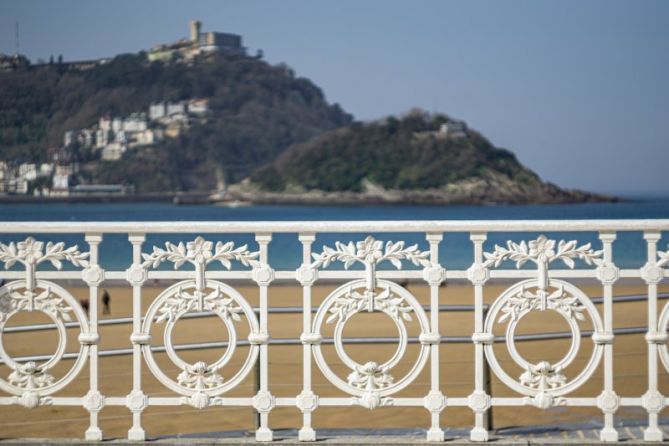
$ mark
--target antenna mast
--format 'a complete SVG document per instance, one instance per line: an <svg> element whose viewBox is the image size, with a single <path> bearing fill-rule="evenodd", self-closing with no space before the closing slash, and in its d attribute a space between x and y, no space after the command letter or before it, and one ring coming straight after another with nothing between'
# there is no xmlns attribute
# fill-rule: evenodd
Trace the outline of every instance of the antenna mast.
<svg viewBox="0 0 669 446"><path fill-rule="evenodd" d="M15 40L16 52L16 56L20 55L19 54L20 47L19 32L19 24L18 20L15 24Z"/></svg>

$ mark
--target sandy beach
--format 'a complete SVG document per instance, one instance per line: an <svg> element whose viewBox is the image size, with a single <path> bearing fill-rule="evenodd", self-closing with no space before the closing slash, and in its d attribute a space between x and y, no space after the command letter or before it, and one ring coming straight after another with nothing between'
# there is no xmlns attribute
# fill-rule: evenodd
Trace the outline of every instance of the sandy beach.
<svg viewBox="0 0 669 446"><path fill-rule="evenodd" d="M143 424L149 436L196 432L253 429L253 411L248 408L211 408L199 411L188 406L151 407L143 413ZM31 410L18 406L1 406L0 411L0 437L82 437L88 425L88 414L83 408L46 406ZM372 411L357 407L319 408L314 415L314 428L424 428L429 426L429 414L425 409L386 407ZM614 343L615 391L622 396L641 396L646 390L647 347L643 334L618 336ZM442 343L440 347L441 391L449 397L468 396L473 390L473 366L474 350L471 344ZM555 408L544 412L535 408L506 408L494 407L494 427L577 422L600 417L599 410L587 408ZM294 397L302 390L302 346L271 346L270 350L270 390L275 396ZM130 355L100 358L100 391L107 396L123 397L130 392L132 384L132 363ZM217 317L179 321L172 336L174 344L227 340L227 332ZM54 331L4 334L3 345L12 356L52 353L57 345ZM344 332L345 337L378 336L396 336L396 329L387 317L376 314L360 314L351 320ZM557 360L565 354L569 345L568 340L518 342L520 352L530 361ZM100 424L106 437L125 437L131 424L131 413L124 407L105 407L100 415ZM647 302L631 302L614 304L614 324L616 328L645 326L647 321ZM562 318L549 312L530 315L519 325L517 334L566 331L568 327ZM441 334L447 336L472 336L474 312L451 312L440 314ZM301 314L270 314L269 322L271 338L298 338L302 330ZM130 347L131 324L101 326L100 350ZM270 306L299 307L302 303L302 289L297 286L276 285L269 288ZM350 356L359 362L387 360L395 350L395 345L346 346ZM472 304L474 289L463 281L440 288L440 303L445 304ZM101 319L131 316L131 287L107 288L112 296L111 315L100 315ZM295 408L277 408L270 413L271 428L300 428L302 414ZM474 421L470 409L448 407L442 414L442 427L468 427ZM155 396L172 396L172 392L159 383L143 365L143 385L145 393ZM429 391L429 374L427 366L413 384L397 396L423 396ZM59 396L83 396L88 390L88 366L81 373ZM343 396L341 392L327 382L314 364L314 392L322 396ZM222 349L179 352L183 360L212 362L222 354ZM596 397L602 390L602 366L588 382L574 394ZM566 370L567 376L574 376L588 359L592 349L592 341L584 339L575 365ZM49 321L43 314L28 313L12 317L7 326ZM254 392L254 377L252 372L241 384L225 396L251 396ZM332 346L323 346L325 356L334 371L345 378L348 371L337 359ZM249 350L239 347L230 364L222 370L223 378L233 375ZM406 360L393 370L393 375L399 378L417 356L418 346L409 346ZM613 287L615 295L646 294L643 285L627 284ZM491 284L484 287L486 303L491 303L509 284ZM520 374L511 365L503 343L494 348L500 361L512 375ZM496 396L515 396L493 374L490 391ZM413 282L407 287L424 304L428 303L429 288ZM239 290L254 307L258 302L258 289L254 286L237 286ZM177 370L164 354L156 354L157 361L168 375L176 377ZM143 312L163 288L147 287L143 289ZM335 286L315 286L313 292L315 305L319 304ZM637 408L622 408L617 415L629 418L643 418L645 410ZM585 285L581 288L591 297L601 297L602 290L600 285ZM68 351L77 351L77 330L68 330ZM667 374L663 370L659 380L661 393L669 393ZM162 345L161 326L154 325L153 345ZM88 298L87 288L69 288L76 298ZM418 335L417 322L409 325L409 336ZM66 361L53 374L62 374L72 361ZM244 324L239 323L239 337L245 337ZM589 320L580 325L584 331L592 328ZM3 377L7 377L8 369L3 365L0 370ZM659 292L669 292L669 286L664 285Z"/></svg>

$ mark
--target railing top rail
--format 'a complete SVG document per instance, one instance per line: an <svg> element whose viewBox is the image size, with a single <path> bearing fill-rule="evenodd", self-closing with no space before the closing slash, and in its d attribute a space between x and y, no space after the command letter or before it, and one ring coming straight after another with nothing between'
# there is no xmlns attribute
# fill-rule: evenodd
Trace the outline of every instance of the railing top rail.
<svg viewBox="0 0 669 446"><path fill-rule="evenodd" d="M630 219L626 220L443 220L418 221L404 220L386 221L263 221L210 221L112 222L0 222L0 233L234 233L299 233L334 232L342 233L369 232L530 232L553 231L557 232L568 231L669 231L669 219Z"/></svg>

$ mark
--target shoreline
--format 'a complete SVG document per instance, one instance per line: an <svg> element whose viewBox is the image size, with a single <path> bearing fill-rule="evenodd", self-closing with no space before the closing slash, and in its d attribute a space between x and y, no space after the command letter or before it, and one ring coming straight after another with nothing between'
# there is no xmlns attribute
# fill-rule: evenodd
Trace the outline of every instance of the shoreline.
<svg viewBox="0 0 669 446"><path fill-rule="evenodd" d="M210 193L145 193L143 194L106 194L84 195L62 196L49 197L39 196L17 195L0 195L0 204L49 203L113 203L166 202L176 204L211 204Z"/></svg>
<svg viewBox="0 0 669 446"><path fill-rule="evenodd" d="M599 203L621 203L642 201L638 199L601 195L585 195L581 200L573 200L557 197L546 199L515 199L493 200L482 197L447 197L426 191L410 192L400 194L381 195L350 192L329 192L311 191L303 194L271 193L229 193L224 196L217 193L161 193L80 195L51 197L20 195L0 195L0 204L38 204L61 203L171 203L177 205L211 205L229 207L238 207L258 205L325 206L421 206L429 205L440 206L492 206L557 205Z"/></svg>
<svg viewBox="0 0 669 446"><path fill-rule="evenodd" d="M559 190L553 193L547 191L543 193L513 193L499 189L477 189L457 188L451 189L389 190L378 187L359 192L349 191L330 191L312 190L301 192L275 192L252 190L243 190L237 185L233 185L224 193L212 194L211 199L222 205L229 203L314 206L333 205L367 206L372 205L470 205L474 206L507 205L573 204L596 203L616 203L629 201L625 198L610 195L590 193L577 190Z"/></svg>

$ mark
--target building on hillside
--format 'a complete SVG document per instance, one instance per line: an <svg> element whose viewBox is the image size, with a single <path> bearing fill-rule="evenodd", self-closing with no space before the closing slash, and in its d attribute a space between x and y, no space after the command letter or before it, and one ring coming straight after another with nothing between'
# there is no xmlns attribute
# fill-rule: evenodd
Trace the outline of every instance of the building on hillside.
<svg viewBox="0 0 669 446"><path fill-rule="evenodd" d="M140 132L145 131L148 127L148 123L147 118L145 113L137 112L138 113L133 113L124 119L122 125L123 131L128 132Z"/></svg>
<svg viewBox="0 0 669 446"><path fill-rule="evenodd" d="M121 184L101 184L97 185L76 185L70 188L70 195L75 196L92 196L101 195L105 196L110 195L126 195L134 192L134 186L130 186Z"/></svg>
<svg viewBox="0 0 669 446"><path fill-rule="evenodd" d="M236 34L219 32L201 32L201 21L194 20L189 22L189 38L180 40L171 44L164 44L156 46L149 51L148 56L148 61L160 61L167 62L181 59L188 61L201 54L214 51L235 55L246 55L246 49L242 44L242 36Z"/></svg>
<svg viewBox="0 0 669 446"><path fill-rule="evenodd" d="M23 179L27 181L33 181L37 179L38 174L37 165L30 163L24 163L19 166L18 176Z"/></svg>
<svg viewBox="0 0 669 446"><path fill-rule="evenodd" d="M450 119L446 122L441 124L438 130L419 131L414 133L412 136L418 140L423 140L429 138L433 138L441 140L450 139L458 139L467 138L467 124L463 121Z"/></svg>
<svg viewBox="0 0 669 446"><path fill-rule="evenodd" d="M4 194L8 193L9 186L9 182L11 175L10 169L8 163L0 160L0 194Z"/></svg>
<svg viewBox="0 0 669 446"><path fill-rule="evenodd" d="M98 127L101 130L107 131L111 131L112 129L112 120L111 116L107 114L108 115L101 116L99 120Z"/></svg>
<svg viewBox="0 0 669 446"><path fill-rule="evenodd" d="M454 138L467 138L467 126L464 121L456 120L450 120L446 123L441 124L439 131L439 133L445 137Z"/></svg>
<svg viewBox="0 0 669 446"><path fill-rule="evenodd" d="M156 122L166 125L176 121L188 122L190 115L197 116L204 116L208 111L208 99L192 99L190 100L175 102L163 102L155 104L151 104L149 108L149 117L151 122Z"/></svg>
<svg viewBox="0 0 669 446"><path fill-rule="evenodd" d="M96 133L95 129L82 129L78 131L77 140L80 145L84 147L94 147Z"/></svg>
<svg viewBox="0 0 669 446"><path fill-rule="evenodd" d="M201 21L193 20L189 22L190 32L190 39L193 44L198 46L205 51L219 51L238 54L246 54L246 50L242 45L242 37L236 34L219 32L201 32Z"/></svg>
<svg viewBox="0 0 669 446"><path fill-rule="evenodd" d="M167 103L166 106L166 115L169 116L175 115L182 114L182 115L186 113L186 109L185 104L181 102L176 102L178 103Z"/></svg>
<svg viewBox="0 0 669 446"><path fill-rule="evenodd" d="M97 66L102 65L109 63L113 59L107 58L101 58L103 59L86 60L74 61L62 62L58 64L68 70L75 71L83 71L91 69Z"/></svg>
<svg viewBox="0 0 669 446"><path fill-rule="evenodd" d="M97 149L102 149L110 142L111 136L111 131L99 127L96 132L95 143L94 147Z"/></svg>
<svg viewBox="0 0 669 446"><path fill-rule="evenodd" d="M72 162L72 154L68 147L50 147L46 149L48 160L54 163L59 164L66 164Z"/></svg>
<svg viewBox="0 0 669 446"><path fill-rule="evenodd" d="M161 103L150 104L149 109L149 118L151 121L155 121L166 116L166 104L163 102L159 102Z"/></svg>
<svg viewBox="0 0 669 446"><path fill-rule="evenodd" d="M69 195L69 190L71 179L73 175L75 170L73 165L56 165L52 180L52 187L51 194L58 196L65 196Z"/></svg>
<svg viewBox="0 0 669 446"><path fill-rule="evenodd" d="M114 117L111 122L111 129L114 134L115 134L123 130L123 121L122 119L118 117Z"/></svg>
<svg viewBox="0 0 669 446"><path fill-rule="evenodd" d="M168 124L165 129L164 135L169 138L176 138L184 131L188 129L189 125L188 120L174 120Z"/></svg>
<svg viewBox="0 0 669 446"><path fill-rule="evenodd" d="M195 115L205 115L208 111L208 99L194 99L189 101L188 102L188 113Z"/></svg>
<svg viewBox="0 0 669 446"><path fill-rule="evenodd" d="M153 129L147 129L143 131L133 132L126 132L125 137L125 142L128 148L134 148L144 146L151 145L160 140L159 136L157 131Z"/></svg>
<svg viewBox="0 0 669 446"><path fill-rule="evenodd" d="M95 139L95 148L102 149L110 143L112 139L112 119L108 116L102 116L99 121Z"/></svg>
<svg viewBox="0 0 669 446"><path fill-rule="evenodd" d="M19 69L23 68L27 68L30 64L29 60L24 56L19 54L13 55L7 55L0 53L0 72L10 72Z"/></svg>
<svg viewBox="0 0 669 446"><path fill-rule="evenodd" d="M101 159L105 161L116 161L120 159L127 150L127 145L124 143L115 141L106 145L102 150L101 155Z"/></svg>
<svg viewBox="0 0 669 446"><path fill-rule="evenodd" d="M77 133L79 133L75 130L66 130L64 134L63 143L65 147L68 147L74 144L74 143L77 139Z"/></svg>
<svg viewBox="0 0 669 446"><path fill-rule="evenodd" d="M54 165L51 163L42 163L40 166L38 175L42 177L48 177L52 174L54 169Z"/></svg>

